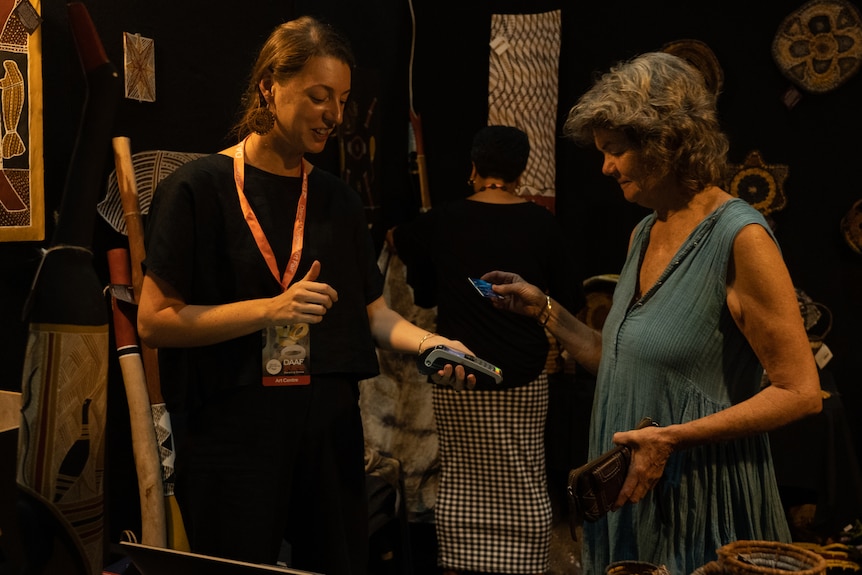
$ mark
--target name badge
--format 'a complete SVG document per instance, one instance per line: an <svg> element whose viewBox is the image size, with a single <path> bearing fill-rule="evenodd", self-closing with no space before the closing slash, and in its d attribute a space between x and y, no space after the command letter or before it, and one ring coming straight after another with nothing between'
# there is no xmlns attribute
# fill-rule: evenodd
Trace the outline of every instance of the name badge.
<svg viewBox="0 0 862 575"><path fill-rule="evenodd" d="M286 326L273 326L264 330L262 355L263 365L262 385L267 386L282 386L307 385L311 383L310 372L310 333L309 324L302 323Z"/></svg>

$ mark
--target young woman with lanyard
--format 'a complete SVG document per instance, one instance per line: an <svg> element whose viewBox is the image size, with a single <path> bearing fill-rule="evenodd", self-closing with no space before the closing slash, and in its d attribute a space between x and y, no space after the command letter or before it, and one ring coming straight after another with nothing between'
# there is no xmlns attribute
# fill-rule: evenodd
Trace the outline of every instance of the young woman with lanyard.
<svg viewBox="0 0 862 575"><path fill-rule="evenodd" d="M378 374L375 346L414 354L432 345L445 344L470 353L462 344L419 328L389 308L382 297L383 283L359 196L344 181L304 160L305 153L320 153L342 120L349 92L353 58L348 44L333 28L308 16L278 26L264 45L251 74L244 113L237 127L239 145L185 164L161 182L154 196L147 224L146 274L139 307L139 334L150 345L159 348L161 385L170 411L185 414L184 432L178 433L176 490L193 551L270 565L285 557L283 542L289 543L291 567L332 575L364 573L367 560L367 515L362 427L358 405L358 381ZM447 365L434 379L460 386L466 384L463 368Z"/></svg>

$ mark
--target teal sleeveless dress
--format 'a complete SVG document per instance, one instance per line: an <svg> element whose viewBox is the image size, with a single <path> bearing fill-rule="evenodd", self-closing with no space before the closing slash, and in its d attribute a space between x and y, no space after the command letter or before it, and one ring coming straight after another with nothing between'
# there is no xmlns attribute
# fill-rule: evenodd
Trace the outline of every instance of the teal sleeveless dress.
<svg viewBox="0 0 862 575"><path fill-rule="evenodd" d="M742 199L731 199L720 206L693 230L656 284L638 300L635 295L641 260L648 244L655 214L645 217L636 228L633 242L615 290L612 307L603 328L603 348L591 418L589 453L592 458L611 448L613 433L633 428L643 416L650 416L661 425L678 424L713 414L754 395L761 387L762 367L735 323L726 304L726 274L734 240L742 228L753 223L771 231L763 216ZM760 434L746 438L692 448L671 454L660 483L635 505L629 504L597 522L585 524L582 561L584 575L602 574L609 563L622 560L638 560L667 566L672 575L687 575L716 557L716 549L735 540L748 539L790 542L791 537L779 496L767 434Z"/></svg>

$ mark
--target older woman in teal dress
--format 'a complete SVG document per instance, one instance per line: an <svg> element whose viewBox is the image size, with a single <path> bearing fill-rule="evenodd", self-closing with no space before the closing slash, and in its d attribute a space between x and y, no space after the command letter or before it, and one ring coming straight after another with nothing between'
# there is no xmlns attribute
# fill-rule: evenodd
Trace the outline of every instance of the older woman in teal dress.
<svg viewBox="0 0 862 575"><path fill-rule="evenodd" d="M497 270L484 276L504 298L496 301L496 307L534 316L543 321L579 363L598 375L590 428L589 453L592 458L619 443L631 447L633 461L613 512L584 528L582 567L585 574L601 574L610 562L636 559L666 566L672 574L687 575L716 557L716 549L735 540L791 541L774 474L767 432L818 411L822 408L817 369L808 343L791 278L771 229L759 212L719 187L729 145L716 120L715 95L707 91L701 74L682 58L663 53L648 53L610 69L570 110L564 132L578 143L592 142L603 156L602 172L618 181L626 199L653 210L633 230L627 256L602 333L590 329L545 294L515 274ZM644 415L654 418L661 426L630 431Z"/></svg>

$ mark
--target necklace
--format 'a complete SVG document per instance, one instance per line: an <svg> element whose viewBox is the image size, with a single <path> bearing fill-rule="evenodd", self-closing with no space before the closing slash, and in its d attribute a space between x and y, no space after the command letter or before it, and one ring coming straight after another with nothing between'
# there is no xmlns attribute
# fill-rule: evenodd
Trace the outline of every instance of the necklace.
<svg viewBox="0 0 862 575"><path fill-rule="evenodd" d="M499 185L495 183L492 183L486 186L485 185L481 186L478 190L479 192L484 191L487 189L499 189L504 191L508 191L506 185Z"/></svg>

